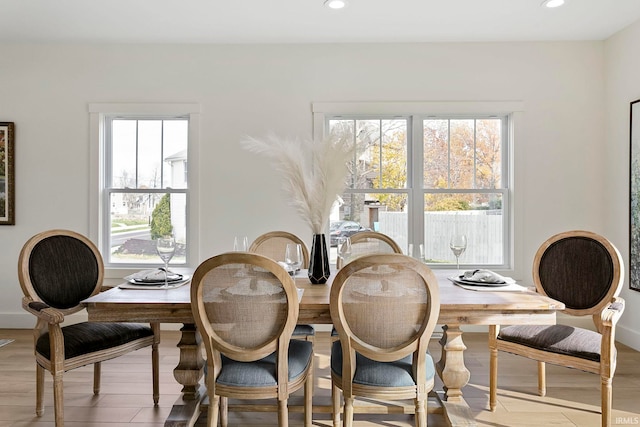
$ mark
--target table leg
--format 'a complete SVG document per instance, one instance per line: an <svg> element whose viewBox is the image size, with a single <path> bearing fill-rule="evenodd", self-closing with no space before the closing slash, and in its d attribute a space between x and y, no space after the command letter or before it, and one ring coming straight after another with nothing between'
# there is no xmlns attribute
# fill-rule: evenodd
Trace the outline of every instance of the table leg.
<svg viewBox="0 0 640 427"><path fill-rule="evenodd" d="M177 346L180 350L180 357L178 365L174 370L174 376L178 383L183 384L182 392L182 396L178 398L173 407L170 414L165 423L165 427L184 427L193 426L200 414L200 404L202 399L206 394L204 387L200 382L203 375L204 360L202 356L202 343L201 338L194 324L184 324L181 330L181 338Z"/></svg>
<svg viewBox="0 0 640 427"><path fill-rule="evenodd" d="M441 358L436 364L436 368L444 386L444 395L441 399L447 421L452 426L476 426L472 412L463 398L462 388L467 384L470 378L470 371L464 366L464 351L466 348L462 340L462 331L459 325L443 325L443 334L440 343L442 347Z"/></svg>

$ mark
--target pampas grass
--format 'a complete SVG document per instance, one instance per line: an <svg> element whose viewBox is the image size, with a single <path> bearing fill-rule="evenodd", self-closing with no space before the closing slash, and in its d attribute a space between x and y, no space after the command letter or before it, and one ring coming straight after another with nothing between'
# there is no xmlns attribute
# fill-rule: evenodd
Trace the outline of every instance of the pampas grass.
<svg viewBox="0 0 640 427"><path fill-rule="evenodd" d="M332 137L319 141L280 138L273 134L269 134L266 138L256 138L250 137L241 142L242 146L246 149L269 158L277 171L282 174L283 188L291 203L301 217L309 226L314 234L321 234L329 220L331 209L338 196L343 192L348 169L347 162L353 158L355 148L351 142Z"/></svg>

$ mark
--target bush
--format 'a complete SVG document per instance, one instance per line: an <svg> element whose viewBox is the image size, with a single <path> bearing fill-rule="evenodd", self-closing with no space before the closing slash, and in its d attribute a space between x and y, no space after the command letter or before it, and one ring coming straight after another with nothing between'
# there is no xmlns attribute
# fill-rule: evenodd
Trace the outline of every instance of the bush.
<svg viewBox="0 0 640 427"><path fill-rule="evenodd" d="M167 192L162 198L156 206L152 213L151 226L151 238L154 240L162 236L169 235L172 233L171 215L170 196Z"/></svg>

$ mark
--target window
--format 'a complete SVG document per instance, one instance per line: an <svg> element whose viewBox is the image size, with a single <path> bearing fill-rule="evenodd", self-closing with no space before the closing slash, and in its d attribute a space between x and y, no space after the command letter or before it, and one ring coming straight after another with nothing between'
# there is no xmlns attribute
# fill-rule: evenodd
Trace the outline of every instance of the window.
<svg viewBox="0 0 640 427"><path fill-rule="evenodd" d="M347 188L332 212L331 221L356 221L362 228L379 231L392 237L406 253L423 258L431 267L451 268L457 262L449 246L451 235L465 234L468 240L467 249L460 257L460 267L511 268L514 257L512 251L513 210L511 200L511 167L509 154L514 115L501 109L492 112L485 105L476 114L472 110L454 114L420 105L418 113L394 114L388 104L381 104L381 108L372 108L370 104L362 104L362 112L358 112L360 104L314 104L314 119L324 132L354 141L357 148L349 169ZM404 105L397 111L408 111Z"/></svg>
<svg viewBox="0 0 640 427"><path fill-rule="evenodd" d="M92 104L92 132L98 140L97 156L99 185L97 197L98 208L95 229L106 267L117 268L140 268L146 266L162 264L156 252L155 246L156 238L170 233L175 237L177 250L170 265L183 265L188 263L193 234L189 228L190 196L189 172L187 166L193 164L189 160L196 117L193 113L194 107L170 109L153 106L140 106L121 113L122 108L103 104Z"/></svg>

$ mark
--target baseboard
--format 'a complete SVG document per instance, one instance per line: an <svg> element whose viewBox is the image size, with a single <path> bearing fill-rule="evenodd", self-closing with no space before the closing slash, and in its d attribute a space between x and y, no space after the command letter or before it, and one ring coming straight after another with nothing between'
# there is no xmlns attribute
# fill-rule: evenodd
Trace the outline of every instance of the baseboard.
<svg viewBox="0 0 640 427"><path fill-rule="evenodd" d="M640 351L640 333L619 324L616 327L616 341L617 341L637 351Z"/></svg>

